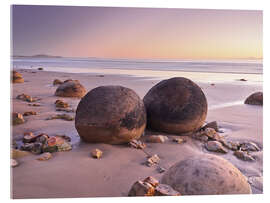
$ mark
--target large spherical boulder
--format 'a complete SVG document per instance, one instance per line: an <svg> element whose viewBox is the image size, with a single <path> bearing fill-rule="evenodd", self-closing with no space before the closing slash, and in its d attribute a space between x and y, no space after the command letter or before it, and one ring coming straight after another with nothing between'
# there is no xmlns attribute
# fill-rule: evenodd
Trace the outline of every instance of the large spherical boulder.
<svg viewBox="0 0 270 203"><path fill-rule="evenodd" d="M146 114L144 104L137 94L131 89L120 86L100 86L90 91L82 98L77 107L75 119L75 126L82 140L88 142L98 142L114 144L119 144L128 142L133 139L138 139L144 131L146 124Z"/></svg>
<svg viewBox="0 0 270 203"><path fill-rule="evenodd" d="M149 91L145 96L143 100L147 111L147 125L150 129L163 132L177 134L181 134L190 132L194 131L198 129L203 125L206 118L207 112L207 101L205 96L203 92L200 87L190 80L182 77L177 77L166 80L163 80L149 90Z"/></svg>
<svg viewBox="0 0 270 203"><path fill-rule="evenodd" d="M12 71L12 78L11 79L13 83L23 83L24 81L23 76L22 78L22 74L21 74L16 71Z"/></svg>
<svg viewBox="0 0 270 203"><path fill-rule="evenodd" d="M65 81L62 85L61 83L56 90L55 94L56 96L65 97L75 97L82 98L86 93L86 91L83 85L82 86L78 80L67 80L69 81Z"/></svg>
<svg viewBox="0 0 270 203"><path fill-rule="evenodd" d="M183 195L206 195L229 194L251 194L251 188L244 175L234 166L228 161L223 158L219 157L215 155L205 154L193 156L186 159L177 163L170 168L163 176L161 180L161 183L170 185L173 189L179 192Z"/></svg>
<svg viewBox="0 0 270 203"><path fill-rule="evenodd" d="M252 94L245 100L244 104L245 102L245 104L256 105L263 105L263 93L261 92L256 92Z"/></svg>

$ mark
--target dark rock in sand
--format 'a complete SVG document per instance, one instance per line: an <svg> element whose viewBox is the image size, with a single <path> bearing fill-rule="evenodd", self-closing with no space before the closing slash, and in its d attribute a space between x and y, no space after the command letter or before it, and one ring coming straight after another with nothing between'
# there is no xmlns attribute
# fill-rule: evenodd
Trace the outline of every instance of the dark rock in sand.
<svg viewBox="0 0 270 203"><path fill-rule="evenodd" d="M11 76L11 81L14 83L23 83L24 81L24 80L21 74L16 71L12 71L11 75L12 77Z"/></svg>
<svg viewBox="0 0 270 203"><path fill-rule="evenodd" d="M145 143L142 142L142 141L134 139L132 139L128 144L132 147L138 149L144 149L146 147Z"/></svg>
<svg viewBox="0 0 270 203"><path fill-rule="evenodd" d="M29 111L27 112L26 112L22 115L25 116L36 115L38 114L34 111Z"/></svg>
<svg viewBox="0 0 270 203"><path fill-rule="evenodd" d="M128 194L128 196L153 196L155 192L155 188L150 184L146 182L138 181L136 181L132 186Z"/></svg>
<svg viewBox="0 0 270 203"><path fill-rule="evenodd" d="M211 128L215 130L217 133L219 130L218 125L216 121L211 122L207 123L204 127L203 125L203 129L202 127L203 130L207 128Z"/></svg>
<svg viewBox="0 0 270 203"><path fill-rule="evenodd" d="M100 159L103 153L102 151L98 149L95 149L91 151L91 155L93 158Z"/></svg>
<svg viewBox="0 0 270 203"><path fill-rule="evenodd" d="M22 114L18 113L13 113L12 116L12 125L18 125L24 123L25 121Z"/></svg>
<svg viewBox="0 0 270 203"><path fill-rule="evenodd" d="M41 67L39 67L38 70L43 70L43 68Z"/></svg>
<svg viewBox="0 0 270 203"><path fill-rule="evenodd" d="M78 80L66 80L68 81L63 81L65 82L57 87L55 94L56 96L65 97L74 97L81 98L85 95L86 91L84 87L82 86Z"/></svg>
<svg viewBox="0 0 270 203"><path fill-rule="evenodd" d="M47 118L46 120L60 119L68 121L73 121L74 119L74 117L67 114L58 114Z"/></svg>
<svg viewBox="0 0 270 203"><path fill-rule="evenodd" d="M15 98L23 101L32 102L36 102L36 101L41 99L34 98L30 96L23 93L23 94L18 95L18 96Z"/></svg>
<svg viewBox="0 0 270 203"><path fill-rule="evenodd" d="M61 81L62 80L57 79L56 78L53 82L54 87L56 85L60 85L64 83Z"/></svg>
<svg viewBox="0 0 270 203"><path fill-rule="evenodd" d="M69 104L61 100L56 100L55 102L55 106L58 108L65 108L69 107Z"/></svg>
<svg viewBox="0 0 270 203"><path fill-rule="evenodd" d="M251 188L247 181L245 176L233 165L228 161L218 156L207 154L203 154L190 157L177 163L170 168L163 176L161 180L161 183L169 185L175 190L179 192L182 195L206 195L229 194L251 194Z"/></svg>
<svg viewBox="0 0 270 203"><path fill-rule="evenodd" d="M263 92L256 92L252 94L245 100L244 104L245 102L245 104L256 105L263 105Z"/></svg>
<svg viewBox="0 0 270 203"><path fill-rule="evenodd" d="M158 180L151 176L148 177L143 180L143 182L146 182L150 184L154 187L158 186L159 182Z"/></svg>
<svg viewBox="0 0 270 203"><path fill-rule="evenodd" d="M241 143L240 146L240 150L245 151L260 151L260 149L255 143L251 142L243 142L245 143Z"/></svg>
<svg viewBox="0 0 270 203"><path fill-rule="evenodd" d="M255 160L248 152L239 150L237 151L235 151L234 154L237 158L242 160L245 161L254 161Z"/></svg>
<svg viewBox="0 0 270 203"><path fill-rule="evenodd" d="M134 139L138 139L144 131L146 124L146 114L144 104L137 94L131 89L120 86L100 86L88 92L81 100L77 107L75 119L75 126L82 140L88 142L97 142L115 144L127 143Z"/></svg>
<svg viewBox="0 0 270 203"><path fill-rule="evenodd" d="M160 82L149 90L143 100L147 111L147 126L151 129L158 131L169 133L177 134L181 134L195 131L199 129L204 123L207 113L207 101L205 96L203 92L200 87L190 80L182 77L177 77L166 80Z"/></svg>

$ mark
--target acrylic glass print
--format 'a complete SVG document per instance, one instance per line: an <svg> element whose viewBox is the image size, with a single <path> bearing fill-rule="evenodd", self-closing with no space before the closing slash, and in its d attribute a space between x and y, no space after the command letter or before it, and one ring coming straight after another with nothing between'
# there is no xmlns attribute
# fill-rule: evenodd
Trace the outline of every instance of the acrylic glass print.
<svg viewBox="0 0 270 203"><path fill-rule="evenodd" d="M176 196L180 198L185 195L254 194L263 194L263 144L262 140L263 106L262 21L262 10L231 10L147 8L11 5L12 41L11 66L11 127L11 167L12 199L33 198L115 197L130 196Z"/></svg>

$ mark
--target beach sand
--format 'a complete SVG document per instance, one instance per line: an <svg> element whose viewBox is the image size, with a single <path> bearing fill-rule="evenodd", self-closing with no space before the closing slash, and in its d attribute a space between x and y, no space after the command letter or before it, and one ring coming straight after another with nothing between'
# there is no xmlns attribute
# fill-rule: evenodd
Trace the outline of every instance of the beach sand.
<svg viewBox="0 0 270 203"><path fill-rule="evenodd" d="M20 140L24 132L45 133L49 135L64 134L72 137L73 151L53 153L53 158L47 161L38 161L36 155L31 155L18 159L20 165L12 169L12 198L52 198L85 197L110 197L127 196L129 190L134 182L151 175L159 180L163 174L158 172L157 167L148 167L142 164L146 161L146 155L143 151L123 145L91 144L81 143L73 121L53 120L44 120L50 116L62 112L56 112L54 103L58 98L68 102L74 110L81 99L73 98L61 98L53 95L57 87L52 85L54 79L66 80L70 78L79 80L88 91L98 86L107 85L121 85L135 90L142 99L149 89L161 80L156 79L119 75L105 74L104 78L96 74L91 74L51 72L32 70L19 70L26 82L19 84L12 84L12 111L22 113L29 111L36 111L37 115L25 117L26 123L14 126L11 133L13 139ZM257 144L261 149L263 145L262 127L263 119L263 108L259 106L244 105L243 101L252 93L256 91L262 91L262 85L248 84L247 82L219 83L213 85L209 83L199 83L195 81L202 89L207 97L209 109L206 121L217 121L224 131L221 135L225 135L232 140L244 141L251 141ZM148 143L145 151L151 154L157 154L161 159L160 165L166 169L175 163L189 156L198 154L211 152L205 150L202 142L186 137L187 143L177 144L172 141L173 135L168 135L169 139L166 143ZM230 150L227 154L212 153L221 156L233 163L250 181L253 193L262 193L263 161L263 155L262 151L254 153L257 161L251 162L238 160ZM23 93L40 98L40 107L28 106L27 102L16 99L16 96ZM103 152L103 156L99 160L91 158L90 153L93 148L100 148ZM75 116L75 112L67 114ZM157 132L153 134L165 134Z"/></svg>

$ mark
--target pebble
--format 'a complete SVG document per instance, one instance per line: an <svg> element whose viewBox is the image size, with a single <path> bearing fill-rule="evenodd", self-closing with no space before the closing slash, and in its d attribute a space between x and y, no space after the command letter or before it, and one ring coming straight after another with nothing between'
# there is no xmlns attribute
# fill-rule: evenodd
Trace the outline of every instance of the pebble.
<svg viewBox="0 0 270 203"><path fill-rule="evenodd" d="M160 159L156 153L155 155L154 155L147 159L146 164L146 165L150 167L159 163Z"/></svg>
<svg viewBox="0 0 270 203"><path fill-rule="evenodd" d="M161 173L165 172L167 170L165 168L158 166L157 169L158 172Z"/></svg>
<svg viewBox="0 0 270 203"><path fill-rule="evenodd" d="M235 151L234 154L236 157L242 160L247 161L254 161L255 159L245 151L243 151L237 150L239 151Z"/></svg>
<svg viewBox="0 0 270 203"><path fill-rule="evenodd" d="M220 141L223 145L224 146L229 149L235 151L237 151L239 149L240 145L240 143L238 142L228 141L224 139L220 140Z"/></svg>
<svg viewBox="0 0 270 203"><path fill-rule="evenodd" d="M12 168L19 166L18 160L17 162L15 159L11 159L11 167L14 167Z"/></svg>
<svg viewBox="0 0 270 203"><path fill-rule="evenodd" d="M68 121L73 121L74 119L75 118L67 114L57 114L59 115L52 116L46 119L47 120L60 119Z"/></svg>
<svg viewBox="0 0 270 203"><path fill-rule="evenodd" d="M36 115L38 114L34 111L29 111L27 112L26 112L22 115L25 116Z"/></svg>
<svg viewBox="0 0 270 203"><path fill-rule="evenodd" d="M175 142L179 144L185 143L187 141L185 139L181 138L173 138L173 142Z"/></svg>
<svg viewBox="0 0 270 203"><path fill-rule="evenodd" d="M138 149L144 149L146 147L145 143L142 142L138 140L133 139L133 140L130 141L129 144L131 147Z"/></svg>
<svg viewBox="0 0 270 203"><path fill-rule="evenodd" d="M219 130L218 125L216 121L214 121L207 123L204 127L203 125L203 129L210 128L214 129L217 133Z"/></svg>
<svg viewBox="0 0 270 203"><path fill-rule="evenodd" d="M37 160L42 161L48 160L52 158L52 154L50 152L46 152L42 154L37 158Z"/></svg>
<svg viewBox="0 0 270 203"><path fill-rule="evenodd" d="M148 177L143 180L143 182L146 182L150 184L154 187L156 187L159 183L159 181L153 177L151 176Z"/></svg>
<svg viewBox="0 0 270 203"><path fill-rule="evenodd" d="M224 153L225 153L229 152L224 148L220 142L216 141L208 141L205 146L205 148L209 151Z"/></svg>
<svg viewBox="0 0 270 203"><path fill-rule="evenodd" d="M164 143L167 139L168 141L168 137L167 136L159 135L150 135L152 136L147 136L146 139L147 142L154 143Z"/></svg>
<svg viewBox="0 0 270 203"><path fill-rule="evenodd" d="M245 151L260 151L260 149L255 143L251 142L243 142L245 143L241 143L240 146L240 150Z"/></svg>
<svg viewBox="0 0 270 203"><path fill-rule="evenodd" d="M14 125L18 125L24 123L25 121L22 114L18 113L13 113L12 116L12 124Z"/></svg>
<svg viewBox="0 0 270 203"><path fill-rule="evenodd" d="M59 100L59 99L55 101L55 106L59 108L65 108L69 107L69 104L63 101L64 100Z"/></svg>
<svg viewBox="0 0 270 203"><path fill-rule="evenodd" d="M91 151L91 155L93 158L100 159L103 153L102 151L98 149L95 149Z"/></svg>
<svg viewBox="0 0 270 203"><path fill-rule="evenodd" d="M128 196L153 196L155 192L155 188L150 184L146 182L140 181L136 181L132 186L128 194Z"/></svg>

